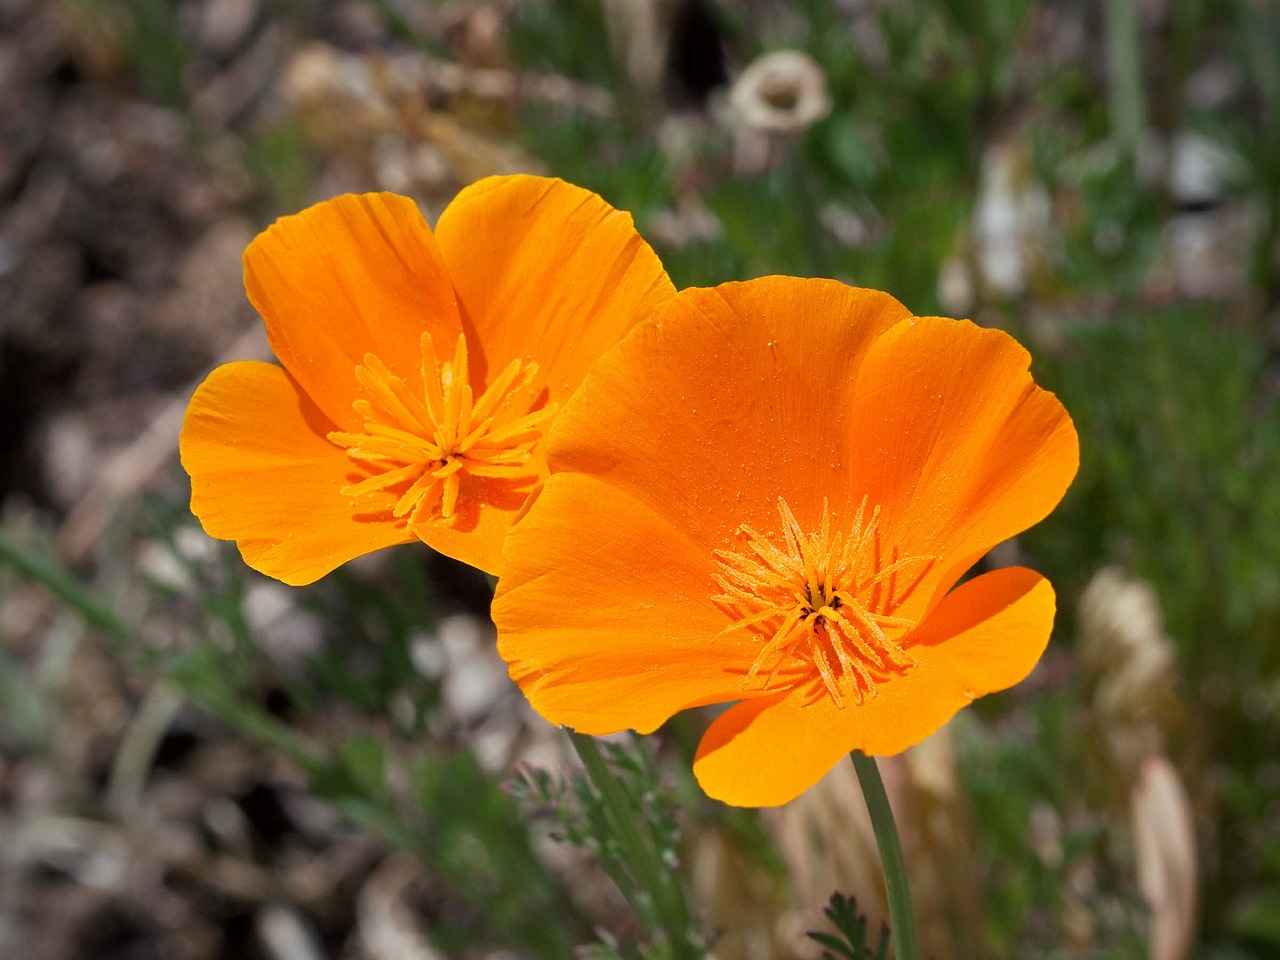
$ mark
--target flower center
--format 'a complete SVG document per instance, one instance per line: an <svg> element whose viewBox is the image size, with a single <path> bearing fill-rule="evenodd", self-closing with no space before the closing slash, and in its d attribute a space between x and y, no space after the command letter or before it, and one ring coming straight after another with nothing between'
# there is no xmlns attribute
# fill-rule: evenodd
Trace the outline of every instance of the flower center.
<svg viewBox="0 0 1280 960"><path fill-rule="evenodd" d="M476 400L467 379L467 349L464 335L459 335L452 360L440 361L429 333L421 336L421 374L424 387L420 396L370 352L354 372L367 397L354 401L353 409L365 421L362 433L333 431L327 439L346 449L347 455L371 473L370 477L343 488L342 493L356 500L389 491L400 493L392 513L415 524L434 518L451 525L456 518L458 497L463 475L481 478L516 478L526 475L531 449L540 438L542 428L554 413L554 405L524 413L515 399L536 374L537 364L514 359Z"/></svg>
<svg viewBox="0 0 1280 960"><path fill-rule="evenodd" d="M766 675L762 689L769 690L778 678L782 690L813 676L814 670L838 707L844 708L846 695L857 704L876 693L877 684L892 675L900 674L916 662L898 641L917 621L894 615L938 557L931 556L882 557L878 525L881 511L878 506L868 514L865 496L847 534L832 531L828 503L824 500L820 530L806 534L783 498L778 499L784 543L776 545L747 525L738 528L745 545L736 550L715 550L720 568L714 579L723 592L712 598L736 619L725 631L746 630L765 642L743 682L748 688L763 671Z"/></svg>

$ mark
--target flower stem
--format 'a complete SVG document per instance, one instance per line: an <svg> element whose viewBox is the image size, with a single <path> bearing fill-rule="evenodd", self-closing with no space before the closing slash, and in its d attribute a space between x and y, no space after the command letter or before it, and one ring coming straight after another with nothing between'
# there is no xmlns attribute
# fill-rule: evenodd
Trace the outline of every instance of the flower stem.
<svg viewBox="0 0 1280 960"><path fill-rule="evenodd" d="M570 739L609 815L615 835L639 881L648 894L656 920L666 932L675 958L698 957L702 954L693 950L689 937L691 924L684 899L679 890L674 888L666 871L651 843L647 842L638 825L636 815L607 764L595 738L566 728Z"/></svg>
<svg viewBox="0 0 1280 960"><path fill-rule="evenodd" d="M1141 53L1141 26L1136 0L1110 0L1105 6L1106 15L1105 23L1110 123L1113 136L1132 157L1141 144L1144 124L1144 98Z"/></svg>
<svg viewBox="0 0 1280 960"><path fill-rule="evenodd" d="M891 932L896 960L919 960L920 955L904 860L891 808L875 759L856 750L850 753L869 812L882 862L888 896Z"/></svg>

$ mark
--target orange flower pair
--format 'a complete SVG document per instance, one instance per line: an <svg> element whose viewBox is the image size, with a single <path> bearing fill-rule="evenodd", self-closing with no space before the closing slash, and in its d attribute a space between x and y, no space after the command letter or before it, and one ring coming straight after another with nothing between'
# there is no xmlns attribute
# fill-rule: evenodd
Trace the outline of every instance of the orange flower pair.
<svg viewBox="0 0 1280 960"><path fill-rule="evenodd" d="M502 576L492 612L512 675L544 718L591 734L654 729L680 709L726 702L699 747L694 771L709 794L738 805L779 804L797 795L852 749L891 755L924 738L974 697L1017 683L1039 659L1053 623L1054 591L1042 577L1022 567L991 572L951 588L989 548L1045 517L1065 492L1079 461L1075 430L1058 400L1031 381L1028 354L1006 334L943 318L915 318L891 296L827 281L776 277L677 294L627 218L593 195L559 182L521 177L487 180L461 193L431 234L407 199L343 197L277 223L246 252L247 284L284 366L233 364L216 371L194 396L183 435L183 460L193 477L193 508L212 535L236 538L249 564L291 583L309 582L356 554L413 538Z"/></svg>

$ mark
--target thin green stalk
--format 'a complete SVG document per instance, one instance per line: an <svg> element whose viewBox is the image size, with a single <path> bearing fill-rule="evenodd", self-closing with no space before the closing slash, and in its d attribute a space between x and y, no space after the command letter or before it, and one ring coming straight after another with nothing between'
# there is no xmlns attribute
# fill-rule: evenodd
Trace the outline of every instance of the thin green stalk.
<svg viewBox="0 0 1280 960"><path fill-rule="evenodd" d="M690 950L689 932L691 924L683 898L670 884L653 846L641 832L634 813L606 762L595 738L572 730L566 731L609 815L618 840L641 883L651 898L658 921L666 931L676 958L694 958L701 955Z"/></svg>
<svg viewBox="0 0 1280 960"><path fill-rule="evenodd" d="M126 642L130 635L129 627L118 617L83 583L52 558L19 544L0 534L0 562L13 567L20 575L40 583L64 603L75 611L91 626L108 634L117 642Z"/></svg>
<svg viewBox="0 0 1280 960"><path fill-rule="evenodd" d="M1106 27L1106 46L1109 78L1109 105L1112 133L1120 144L1131 153L1137 150L1141 142L1144 124L1144 99L1141 54L1140 22L1136 0L1109 0L1105 5Z"/></svg>
<svg viewBox="0 0 1280 960"><path fill-rule="evenodd" d="M889 904L891 933L897 960L919 960L920 954L904 861L893 816L885 789L875 759L859 751L850 753L869 812L884 870Z"/></svg>

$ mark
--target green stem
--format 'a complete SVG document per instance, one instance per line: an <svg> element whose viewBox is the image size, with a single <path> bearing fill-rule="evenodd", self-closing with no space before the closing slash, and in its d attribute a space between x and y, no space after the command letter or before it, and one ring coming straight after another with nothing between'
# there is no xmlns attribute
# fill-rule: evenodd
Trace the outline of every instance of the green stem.
<svg viewBox="0 0 1280 960"><path fill-rule="evenodd" d="M0 564L10 565L22 576L37 581L82 617L89 625L106 633L114 640L122 643L128 640L131 631L126 623L114 614L89 588L52 558L0 535Z"/></svg>
<svg viewBox="0 0 1280 960"><path fill-rule="evenodd" d="M649 895L657 923L664 929L671 944L674 958L696 957L701 955L692 951L689 938L690 920L683 897L668 881L665 869L652 845L642 834L636 821L636 815L608 766L595 738L566 728L573 745L583 763L589 777L609 813L616 836L640 882Z"/></svg>
<svg viewBox="0 0 1280 960"><path fill-rule="evenodd" d="M875 759L859 751L852 751L851 756L870 815L882 862L888 896L891 932L897 960L919 960L920 955L904 860L891 808Z"/></svg>
<svg viewBox="0 0 1280 960"><path fill-rule="evenodd" d="M1125 150L1132 154L1140 147L1144 124L1144 98L1141 53L1141 27L1136 0L1109 0L1106 4L1106 48L1109 73L1109 108L1112 133Z"/></svg>

